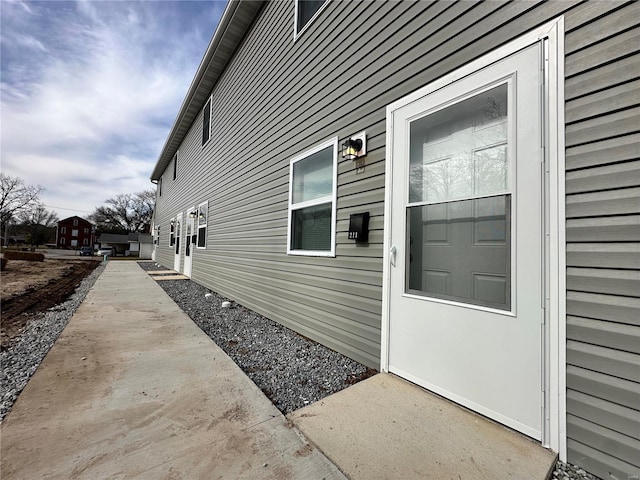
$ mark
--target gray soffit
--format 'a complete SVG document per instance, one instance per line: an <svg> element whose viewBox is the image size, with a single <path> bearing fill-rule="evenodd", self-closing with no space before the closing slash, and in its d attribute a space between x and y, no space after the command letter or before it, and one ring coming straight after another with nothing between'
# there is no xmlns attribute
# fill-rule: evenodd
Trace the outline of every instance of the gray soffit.
<svg viewBox="0 0 640 480"><path fill-rule="evenodd" d="M158 180L172 159L194 120L199 115L211 92L266 0L229 0L216 30L194 77L151 175L152 182Z"/></svg>

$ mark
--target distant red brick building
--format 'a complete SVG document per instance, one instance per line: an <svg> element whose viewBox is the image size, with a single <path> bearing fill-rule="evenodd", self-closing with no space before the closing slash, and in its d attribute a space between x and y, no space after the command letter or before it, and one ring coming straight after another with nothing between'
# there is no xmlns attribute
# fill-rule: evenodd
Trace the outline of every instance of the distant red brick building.
<svg viewBox="0 0 640 480"><path fill-rule="evenodd" d="M92 223L78 216L74 216L62 220L58 222L57 227L56 243L58 248L66 248L77 249L83 246L89 246L93 247L95 242L95 229Z"/></svg>

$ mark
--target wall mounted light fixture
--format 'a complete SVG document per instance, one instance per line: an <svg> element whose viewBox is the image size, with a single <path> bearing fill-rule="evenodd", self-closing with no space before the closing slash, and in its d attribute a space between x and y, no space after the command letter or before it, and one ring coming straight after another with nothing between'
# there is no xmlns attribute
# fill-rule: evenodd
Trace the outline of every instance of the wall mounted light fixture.
<svg viewBox="0 0 640 480"><path fill-rule="evenodd" d="M197 211L194 210L194 211L189 212L189 217L191 218L195 218L197 215Z"/></svg>
<svg viewBox="0 0 640 480"><path fill-rule="evenodd" d="M342 146L342 157L349 160L355 160L366 155L366 132L362 132L358 134L350 137L345 140Z"/></svg>

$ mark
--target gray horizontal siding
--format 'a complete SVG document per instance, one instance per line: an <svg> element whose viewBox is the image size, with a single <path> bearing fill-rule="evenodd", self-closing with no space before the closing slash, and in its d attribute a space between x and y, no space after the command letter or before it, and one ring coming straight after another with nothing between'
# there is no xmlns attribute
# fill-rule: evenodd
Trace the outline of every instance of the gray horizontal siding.
<svg viewBox="0 0 640 480"><path fill-rule="evenodd" d="M599 268L585 268L569 267L567 270L567 281L571 286L572 290L582 292L598 293L630 297L637 296L640 291L640 272L636 270L626 270Z"/></svg>
<svg viewBox="0 0 640 480"><path fill-rule="evenodd" d="M567 393L568 398L574 392L579 392L588 395L637 411L638 401L640 398L640 385L636 382L631 381L618 377L574 365L567 365L567 382L571 384L571 388Z"/></svg>
<svg viewBox="0 0 640 480"><path fill-rule="evenodd" d="M640 2L587 2L566 15L566 29L566 150L567 326L567 412L568 460L603 478L629 478L640 473L640 315L640 137L640 57L637 50L640 43Z"/></svg>
<svg viewBox="0 0 640 480"><path fill-rule="evenodd" d="M567 261L567 393L569 417L569 459L604 478L607 472L634 472L638 462L627 454L638 440L637 423L624 421L638 411L637 350L640 271L640 105L639 2L540 2L331 2L298 40L292 41L293 1L268 2L213 89L212 138L204 147L200 142L201 117L197 117L179 149L178 179L172 181L170 168L165 174L156 216L163 233L156 257L163 265L173 266L173 251L168 245L169 220L179 212L208 199L207 248L194 251L193 274L194 280L309 337L375 368L379 366L380 340L386 133L385 106L558 15L565 14L565 69ZM338 161L336 258L286 256L289 159L318 143L337 136L340 140L366 129L369 146L364 171L357 171L353 161ZM357 244L347 238L349 215L365 211L371 213L369 244ZM353 29L335 28L346 18L359 18Z"/></svg>
<svg viewBox="0 0 640 480"><path fill-rule="evenodd" d="M640 443L635 438L628 436L573 415L568 415L567 420L567 433L570 438L580 438L585 440L584 444L602 452L609 448L611 444L616 444L620 446L617 449L615 458L628 465L634 465L637 461L637 454L640 450ZM619 478L629 478L627 474L625 477L616 477ZM611 478L616 478L608 475Z"/></svg>
<svg viewBox="0 0 640 480"><path fill-rule="evenodd" d="M302 37L292 42L293 2L270 2L265 8L213 91L212 138L204 147L200 145L200 118L195 121L181 146L177 181L164 180L163 197L159 203L158 218L164 232L157 258L164 264L173 265L173 252L168 245L168 220L177 213L208 199L210 203L206 250L194 250L193 279L373 367L379 364L380 347L381 290L386 137L385 106L476 57L578 3L542 7L542 3L398 2L332 2ZM369 144L364 171L356 171L353 161L339 161L335 258L286 256L289 158L332 136L343 137L366 129ZM370 212L369 244L357 244L347 239L350 213ZM361 19L354 32L332 28L345 17L356 16ZM356 51L363 61L352 67L348 61ZM359 99L348 105L343 99L356 95ZM233 139L250 138L248 146Z"/></svg>
<svg viewBox="0 0 640 480"><path fill-rule="evenodd" d="M629 188L617 190L572 195L567 199L566 208L566 213L569 218L610 216L617 215L640 214L640 188Z"/></svg>

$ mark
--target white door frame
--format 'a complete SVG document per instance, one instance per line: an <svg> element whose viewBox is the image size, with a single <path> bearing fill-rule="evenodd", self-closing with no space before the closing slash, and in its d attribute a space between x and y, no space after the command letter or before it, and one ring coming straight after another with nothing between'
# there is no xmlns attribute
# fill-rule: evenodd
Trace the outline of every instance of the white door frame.
<svg viewBox="0 0 640 480"><path fill-rule="evenodd" d="M182 236L182 217L184 213L180 212L176 214L174 237L176 243L177 244L173 246L174 250L174 271L179 272L181 268L181 260L182 250L183 244L181 234Z"/></svg>
<svg viewBox="0 0 640 480"><path fill-rule="evenodd" d="M565 195L564 187L565 171L564 70L564 17L560 17L531 31L503 46L387 106L386 121L385 215L384 222L382 320L380 371L389 371L390 286L391 210L393 170L393 130L394 112L398 109L541 40L545 41L546 72L544 94L545 129L544 133L545 157L544 171L545 219L544 271L545 281L545 321L543 327L543 384L545 388L543 401L544 407L543 445L560 454L560 459L566 461L566 314Z"/></svg>
<svg viewBox="0 0 640 480"><path fill-rule="evenodd" d="M196 211L196 207L193 206L185 211L185 222L184 231L185 235L183 243L185 251L185 256L182 267L182 273L190 278L192 277L192 269L193 257L195 249L195 243L191 242L195 227L195 222L193 217L189 214ZM187 256L186 252L187 246L189 249L189 256ZM190 229L192 231L188 234Z"/></svg>

